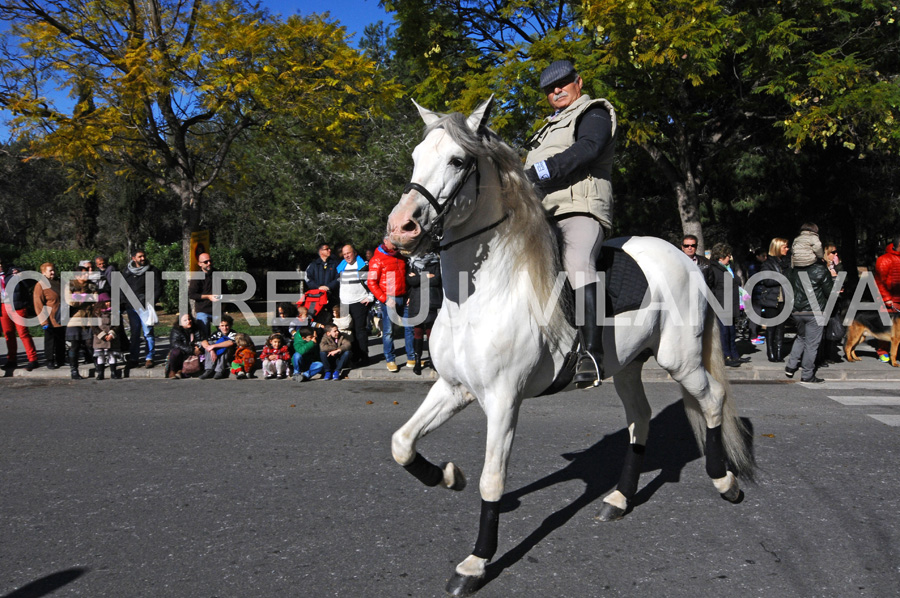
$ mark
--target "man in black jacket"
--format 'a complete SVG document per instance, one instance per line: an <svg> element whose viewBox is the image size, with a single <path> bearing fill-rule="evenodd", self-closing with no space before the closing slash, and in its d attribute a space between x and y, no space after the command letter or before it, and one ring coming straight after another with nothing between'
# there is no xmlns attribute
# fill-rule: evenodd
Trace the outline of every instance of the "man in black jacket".
<svg viewBox="0 0 900 598"><path fill-rule="evenodd" d="M221 295L213 295L213 268L210 255L207 253L201 253L198 257L198 263L203 274L203 278L191 280L188 289L188 298L195 302L194 307L197 320L202 323L205 328L207 335L210 333L210 324L212 320L212 303L221 301Z"/></svg>
<svg viewBox="0 0 900 598"><path fill-rule="evenodd" d="M162 292L162 278L160 270L150 264L143 249L138 249L133 252L133 257L124 273L124 279L132 293L136 296L138 303L134 306L130 301L126 301L130 327L130 355L128 361L130 366L135 366L139 364L140 342L141 338L137 331L141 330L148 346L144 364L147 369L153 367L153 363L155 344L153 321L155 317L155 305L158 301Z"/></svg>
<svg viewBox="0 0 900 598"><path fill-rule="evenodd" d="M308 288L326 291L328 301L327 306L319 311L315 319L321 323L330 323L333 317L332 307L339 304L340 274L337 269L338 260L331 257L332 251L329 243L322 243L318 249L318 258L313 260L307 268L306 272Z"/></svg>

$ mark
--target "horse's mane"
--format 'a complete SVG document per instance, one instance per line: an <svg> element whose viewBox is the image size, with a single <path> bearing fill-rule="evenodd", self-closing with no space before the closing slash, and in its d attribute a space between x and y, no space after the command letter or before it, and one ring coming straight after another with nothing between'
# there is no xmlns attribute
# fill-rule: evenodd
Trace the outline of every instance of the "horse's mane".
<svg viewBox="0 0 900 598"><path fill-rule="evenodd" d="M433 130L441 128L469 155L481 159L486 159L496 167L501 190L499 199L509 217L509 242L513 263L511 280L515 280L515 276L528 275L538 300L538 309L543 309L552 301L558 302L561 309L554 309L547 325L557 332L566 326L570 302L565 292L554 298L553 293L558 274L562 271L559 247L559 233L557 227L552 226L531 182L526 177L521 159L516 152L492 131L484 127L476 134L470 129L464 116L458 112L443 116L426 128L425 135ZM534 313L538 322L543 322L546 318Z"/></svg>

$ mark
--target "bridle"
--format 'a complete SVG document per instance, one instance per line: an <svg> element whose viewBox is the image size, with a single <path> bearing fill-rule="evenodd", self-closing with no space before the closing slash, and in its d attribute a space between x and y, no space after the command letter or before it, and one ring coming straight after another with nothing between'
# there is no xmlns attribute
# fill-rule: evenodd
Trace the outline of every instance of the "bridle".
<svg viewBox="0 0 900 598"><path fill-rule="evenodd" d="M443 205L423 186L414 182L409 182L404 188L403 195L407 193L411 190L415 190L425 197L437 213L437 217L433 221L431 228L428 234L436 244L439 244L443 237L443 224L445 218L454 204L455 200L472 175L474 174L476 178L476 191L480 183L480 177L478 171L476 158L469 156L464 164L464 175L460 181L447 198Z"/></svg>

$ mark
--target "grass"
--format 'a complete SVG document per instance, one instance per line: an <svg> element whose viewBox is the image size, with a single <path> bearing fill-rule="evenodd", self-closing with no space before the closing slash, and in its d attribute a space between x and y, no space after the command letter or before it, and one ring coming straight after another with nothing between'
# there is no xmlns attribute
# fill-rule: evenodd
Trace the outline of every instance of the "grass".
<svg viewBox="0 0 900 598"><path fill-rule="evenodd" d="M240 312L226 312L234 318L233 331L243 333L253 336L268 336L272 332L271 327L265 324L268 316L268 312L254 312L254 315L261 324L256 326L251 326ZM162 338L168 337L176 320L177 314L170 314L158 313L159 321L154 327L155 337ZM28 327L32 337L44 337L43 329L39 326ZM127 323L127 316L123 315L123 321Z"/></svg>

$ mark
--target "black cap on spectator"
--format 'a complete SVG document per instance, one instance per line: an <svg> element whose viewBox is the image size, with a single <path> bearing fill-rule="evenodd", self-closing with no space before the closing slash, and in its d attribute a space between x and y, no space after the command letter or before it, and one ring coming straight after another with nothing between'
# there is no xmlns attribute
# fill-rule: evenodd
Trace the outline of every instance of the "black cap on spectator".
<svg viewBox="0 0 900 598"><path fill-rule="evenodd" d="M540 79L540 87L544 88L569 76L575 75L575 67L569 60L560 60L552 63L542 72Z"/></svg>

